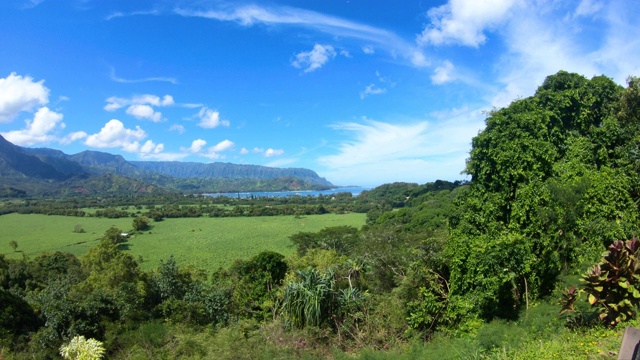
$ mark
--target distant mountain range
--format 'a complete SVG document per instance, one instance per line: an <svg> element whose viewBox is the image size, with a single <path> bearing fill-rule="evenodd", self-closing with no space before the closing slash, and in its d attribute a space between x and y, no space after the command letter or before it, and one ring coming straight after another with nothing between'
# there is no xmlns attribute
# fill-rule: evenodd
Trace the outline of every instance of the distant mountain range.
<svg viewBox="0 0 640 360"><path fill-rule="evenodd" d="M254 165L243 165L217 162L213 163L150 161L127 161L122 156L96 151L84 151L70 156L58 150L46 148L26 148L15 145L0 136L0 195L5 194L25 193L30 195L79 194L94 194L107 193L124 194L146 192L169 192L173 191L192 192L280 191L291 190L329 189L335 186L312 170L300 168L276 168Z"/></svg>

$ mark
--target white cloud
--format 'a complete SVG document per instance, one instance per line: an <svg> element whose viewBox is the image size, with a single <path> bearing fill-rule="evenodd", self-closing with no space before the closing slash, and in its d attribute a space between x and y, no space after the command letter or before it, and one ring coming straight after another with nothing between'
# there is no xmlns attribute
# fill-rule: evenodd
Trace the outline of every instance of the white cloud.
<svg viewBox="0 0 640 360"><path fill-rule="evenodd" d="M379 185L383 183L398 181L408 181L422 183L439 179L455 180L463 177L456 175L463 171L471 140L484 125L484 117L479 110L456 114L452 117L437 121L419 121L409 124L397 124L368 120L358 123L352 122L335 124L331 127L338 131L346 132L350 139L339 143L337 154L318 157L317 161L324 169L320 173L336 184L345 185Z"/></svg>
<svg viewBox="0 0 640 360"><path fill-rule="evenodd" d="M111 72L110 74L111 80L120 83L131 83L154 82L168 82L173 84L177 84L178 82L176 78L168 77L150 77L138 79L128 79L122 78L117 76L113 67L111 67Z"/></svg>
<svg viewBox="0 0 640 360"><path fill-rule="evenodd" d="M582 0L577 8L575 12L576 16L587 16L592 15L598 12L602 9L604 5L601 1L589 0Z"/></svg>
<svg viewBox="0 0 640 360"><path fill-rule="evenodd" d="M192 17L198 17L221 21L230 21L238 23L244 26L251 26L255 24L261 24L271 26L286 25L307 28L342 39L355 39L363 42L373 49L373 44L378 49L384 50L392 56L408 60L411 65L422 67L424 55L418 57L415 44L406 41L391 31L316 12L303 9L285 6L240 5L235 7L231 6L216 9L198 10L191 8L176 8L175 13L181 16Z"/></svg>
<svg viewBox="0 0 640 360"><path fill-rule="evenodd" d="M410 58L411 64L418 68L422 68L426 67L430 65L430 62L426 57L421 51L416 50L412 52L411 51Z"/></svg>
<svg viewBox="0 0 640 360"><path fill-rule="evenodd" d="M220 126L228 127L231 123L227 120L221 120L219 112L212 109L206 107L202 107L197 115L200 121L197 125L203 128L210 129Z"/></svg>
<svg viewBox="0 0 640 360"><path fill-rule="evenodd" d="M36 107L40 105L44 105L48 103L49 90L44 85L44 79L36 82L29 76L24 77L12 72L5 78L0 78L0 123L10 122L18 113L25 111L31 111Z"/></svg>
<svg viewBox="0 0 640 360"><path fill-rule="evenodd" d="M252 151L253 153L257 153L261 154L265 157L269 157L280 156L284 154L284 150L280 149L276 149L270 148L266 149L262 148L254 147Z"/></svg>
<svg viewBox="0 0 640 360"><path fill-rule="evenodd" d="M427 45L459 44L468 46L477 47L486 41L485 30L493 28L502 22L507 16L511 8L516 4L518 0L486 0L482 1L472 0L449 0L448 3L428 11L428 15L431 22L417 38L418 44Z"/></svg>
<svg viewBox="0 0 640 360"><path fill-rule="evenodd" d="M175 153L159 152L157 153L140 153L139 156L144 159L150 159L162 161L178 161L184 159L189 154L181 153Z"/></svg>
<svg viewBox="0 0 640 360"><path fill-rule="evenodd" d="M182 151L193 153L198 153L205 147L207 143L205 140L199 139L195 139L197 140L194 140L189 148L181 148Z"/></svg>
<svg viewBox="0 0 640 360"><path fill-rule="evenodd" d="M368 55L373 55L375 52L375 50L373 46L369 45L366 45L362 47L363 54L364 53Z"/></svg>
<svg viewBox="0 0 640 360"><path fill-rule="evenodd" d="M170 106L175 104L174 98L170 95L166 95L162 98L155 95L146 94L135 96L129 99L125 98L114 97L110 97L106 100L108 105L105 105L104 110L109 111L115 111L123 107L130 105L149 105L159 107Z"/></svg>
<svg viewBox="0 0 640 360"><path fill-rule="evenodd" d="M331 45L325 45L315 44L313 49L308 52L302 52L296 55L296 59L292 61L292 66L299 68L304 68L304 72L307 73L314 71L320 68L336 56L336 52Z"/></svg>
<svg viewBox="0 0 640 360"><path fill-rule="evenodd" d="M264 166L271 167L279 167L288 166L290 165L298 162L298 160L294 158L279 158L264 164Z"/></svg>
<svg viewBox="0 0 640 360"><path fill-rule="evenodd" d="M225 151L231 149L235 145L232 141L225 139L214 146L210 148L210 151L216 152L220 152Z"/></svg>
<svg viewBox="0 0 640 360"><path fill-rule="evenodd" d="M449 61L444 61L441 66L437 67L434 71L434 73L431 78L433 84L440 85L454 80L455 79L452 73L454 69L454 65Z"/></svg>
<svg viewBox="0 0 640 360"><path fill-rule="evenodd" d="M279 156L283 154L284 154L284 150L280 149L275 149L269 148L264 152L264 156L267 157Z"/></svg>
<svg viewBox="0 0 640 360"><path fill-rule="evenodd" d="M232 141L225 139L214 146L210 147L207 152L206 154L202 154L202 156L204 156L210 159L222 159L226 157L222 154L219 153L231 149L235 145Z"/></svg>
<svg viewBox="0 0 640 360"><path fill-rule="evenodd" d="M183 125L177 124L173 124L169 129L169 131L175 131L181 134L184 134L186 131L185 127Z"/></svg>
<svg viewBox="0 0 640 360"><path fill-rule="evenodd" d="M221 154L212 151L210 152L209 152L201 154L201 156L214 160L222 159L226 157L225 156Z"/></svg>
<svg viewBox="0 0 640 360"><path fill-rule="evenodd" d="M533 6L519 7L502 31L507 51L497 66L500 70L496 78L503 88L491 98L491 105L498 107L505 106L517 98L531 95L547 76L562 70L579 73L589 77L605 73L620 84L624 84L626 77L640 72L640 64L627 60L640 54L640 29L637 25L631 9L626 8L626 2L616 3L612 2L605 15L600 20L599 28L603 29L597 37L586 33L583 24L585 18L566 16L567 13L573 13L573 8L562 7L556 8L542 8Z"/></svg>
<svg viewBox="0 0 640 360"><path fill-rule="evenodd" d="M140 148L139 142L146 138L146 133L138 126L134 129L127 129L122 122L116 119L112 119L104 125L104 127L97 133L88 136L84 143L88 146L98 148L120 148L125 151L135 153L139 152Z"/></svg>
<svg viewBox="0 0 640 360"><path fill-rule="evenodd" d="M68 134L61 139L60 138L60 143L64 145L67 145L79 140L86 138L89 135L85 132L83 131L79 131L77 132L73 132Z"/></svg>
<svg viewBox="0 0 640 360"><path fill-rule="evenodd" d="M131 105L127 108L126 113L133 116L138 119L148 119L154 122L160 122L162 119L162 115L160 112L156 112L151 106L147 105L135 104L137 105Z"/></svg>
<svg viewBox="0 0 640 360"><path fill-rule="evenodd" d="M376 84L371 84L367 86L366 86L364 90L360 93L360 98L363 99L367 96L370 95L378 95L383 94L387 92L387 88L380 88L375 85Z"/></svg>
<svg viewBox="0 0 640 360"><path fill-rule="evenodd" d="M240 154L245 155L249 153L249 150L243 147L242 149L241 147Z"/></svg>
<svg viewBox="0 0 640 360"><path fill-rule="evenodd" d="M161 153L164 149L164 144L156 144L151 140L147 140L144 145L142 145L140 149L140 153L143 155L148 154L157 154Z"/></svg>
<svg viewBox="0 0 640 360"><path fill-rule="evenodd" d="M56 137L50 133L62 129L66 126L62 121L63 115L59 113L52 111L47 107L41 107L34 115L33 120L25 120L26 127L21 130L10 131L2 134L7 140L17 145L26 146L54 141Z"/></svg>

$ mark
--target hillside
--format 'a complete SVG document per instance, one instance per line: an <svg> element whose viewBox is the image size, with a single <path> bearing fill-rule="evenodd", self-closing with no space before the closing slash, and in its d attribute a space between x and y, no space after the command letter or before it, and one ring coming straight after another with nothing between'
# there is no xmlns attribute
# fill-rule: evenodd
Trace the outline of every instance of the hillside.
<svg viewBox="0 0 640 360"><path fill-rule="evenodd" d="M240 179L272 179L285 177L289 177L302 179L318 185L332 187L333 185L325 179L319 177L313 170L298 168L288 168L284 169L254 165L242 165L218 162L209 164L192 162L173 162L151 161L132 161L131 163L139 169L149 172L161 174L176 178L189 178L208 179L217 178Z"/></svg>
<svg viewBox="0 0 640 360"><path fill-rule="evenodd" d="M96 151L84 151L70 156L58 150L46 148L23 148L15 145L0 136L0 178L3 190L0 194L72 194L76 192L85 194L114 193L132 193L152 191L211 192L255 191L308 190L328 189L335 186L311 170L298 168L284 169L252 165L239 165L228 163L215 163L209 164L190 162L179 162L127 161L122 156ZM114 181L119 186L112 186Z"/></svg>

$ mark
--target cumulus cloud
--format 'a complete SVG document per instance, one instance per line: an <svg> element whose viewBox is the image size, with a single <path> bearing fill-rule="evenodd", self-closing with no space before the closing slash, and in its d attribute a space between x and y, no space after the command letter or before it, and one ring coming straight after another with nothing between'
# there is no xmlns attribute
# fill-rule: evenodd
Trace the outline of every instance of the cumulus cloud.
<svg viewBox="0 0 640 360"><path fill-rule="evenodd" d="M221 159L225 158L225 155L220 153L231 149L235 145L233 142L225 139L214 146L210 147L206 152L200 154L200 155L213 160Z"/></svg>
<svg viewBox="0 0 640 360"><path fill-rule="evenodd" d="M418 43L422 45L460 44L468 46L477 47L485 42L487 38L483 31L492 28L504 20L512 7L516 4L518 0L487 0L483 1L471 0L449 0L448 3L428 11L430 23L417 38Z"/></svg>
<svg viewBox="0 0 640 360"><path fill-rule="evenodd" d="M383 94L387 92L387 89L378 87L374 84L369 84L371 85L366 86L364 90L360 93L360 98L363 99L369 95L378 95Z"/></svg>
<svg viewBox="0 0 640 360"><path fill-rule="evenodd" d="M151 140L147 140L140 148L140 152L143 156L147 154L157 154L161 153L164 149L164 144L156 144Z"/></svg>
<svg viewBox="0 0 640 360"><path fill-rule="evenodd" d="M219 112L212 109L206 107L202 107L197 116L200 120L197 126L207 129L211 129L215 128L219 126L228 127L231 123L227 120L221 120Z"/></svg>
<svg viewBox="0 0 640 360"><path fill-rule="evenodd" d="M148 119L154 122L160 122L162 119L162 115L160 112L156 112L152 107L148 105L136 104L137 105L132 105L127 108L126 113L133 116L138 119Z"/></svg>
<svg viewBox="0 0 640 360"><path fill-rule="evenodd" d="M177 124L175 124L170 126L169 131L175 131L181 134L184 134L186 131L185 127L183 125Z"/></svg>
<svg viewBox="0 0 640 360"><path fill-rule="evenodd" d="M280 156L280 155L284 154L284 150L280 149L276 149L268 148L269 149L265 150L264 155L266 157Z"/></svg>
<svg viewBox="0 0 640 360"><path fill-rule="evenodd" d="M60 138L60 143L64 145L67 145L79 140L86 138L89 135L85 132L83 131L76 131L78 132L73 132L68 134L61 139Z"/></svg>
<svg viewBox="0 0 640 360"><path fill-rule="evenodd" d="M162 98L155 95L146 94L142 95L138 95L131 98L110 97L106 100L108 105L105 105L104 110L112 112L129 105L149 105L159 107L174 105L175 101L171 95L166 95Z"/></svg>
<svg viewBox="0 0 640 360"><path fill-rule="evenodd" d="M362 47L363 54L364 53L368 55L371 55L375 53L375 50L373 46L369 45L366 45Z"/></svg>
<svg viewBox="0 0 640 360"><path fill-rule="evenodd" d="M197 139L195 140L194 140L189 148L181 148L182 151L193 153L199 153L204 147L207 143L205 140L201 139Z"/></svg>
<svg viewBox="0 0 640 360"><path fill-rule="evenodd" d="M291 64L297 68L303 68L305 73L308 73L316 70L320 68L336 56L336 50L330 45L315 44L313 50L306 52L302 52L296 55L295 60L293 60Z"/></svg>
<svg viewBox="0 0 640 360"><path fill-rule="evenodd" d="M437 67L434 72L431 78L433 84L440 85L454 80L453 72L454 66L450 61L444 61L441 66Z"/></svg>
<svg viewBox="0 0 640 360"><path fill-rule="evenodd" d="M431 78L433 85L458 80L483 90L490 106L503 107L518 98L532 95L544 78L561 70L579 73L588 77L603 74L612 77L618 84L624 84L627 76L640 73L640 63L628 60L635 58L640 51L640 30L636 20L640 13L639 5L634 2L607 2L596 0L584 0L569 2L560 2L505 0L492 0L481 2L466 0L449 0L445 5L431 9L428 14L431 21L417 37L418 45L462 45L472 47L479 47L485 44L491 35L500 41L493 42L500 52L491 81L483 83L478 77L481 71L475 74L469 69L455 67L445 60L435 68Z"/></svg>
<svg viewBox="0 0 640 360"><path fill-rule="evenodd" d="M242 149L241 147L240 154L245 155L249 153L249 150L243 147Z"/></svg>
<svg viewBox="0 0 640 360"><path fill-rule="evenodd" d="M119 148L127 152L138 153L141 151L140 141L144 140L147 136L146 132L138 126L134 129L127 129L122 122L116 119L112 119L104 125L102 129L98 133L90 135L86 138L84 144L91 147L100 148ZM156 145L152 142L147 141L144 145L145 153L154 153L161 152L164 146L163 144Z"/></svg>
<svg viewBox="0 0 640 360"><path fill-rule="evenodd" d="M214 152L220 152L228 150L232 148L235 144L231 141L227 139L225 139L209 149Z"/></svg>
<svg viewBox="0 0 640 360"><path fill-rule="evenodd" d="M261 154L266 157L270 157L279 156L283 154L284 154L284 150L280 149L277 149L269 148L265 150L264 148L254 147L252 151L254 153Z"/></svg>
<svg viewBox="0 0 640 360"><path fill-rule="evenodd" d="M20 76L13 72L5 78L0 78L0 123L10 122L18 113L25 111L32 111L35 107L48 104L49 89L44 86L44 80L35 82L33 78L28 76Z"/></svg>
<svg viewBox="0 0 640 360"><path fill-rule="evenodd" d="M25 121L26 127L21 130L16 130L3 133L3 136L9 141L17 145L26 146L54 141L57 138L51 133L57 130L63 129L65 125L62 121L64 115L51 110L47 107L41 107L34 115L34 119Z"/></svg>

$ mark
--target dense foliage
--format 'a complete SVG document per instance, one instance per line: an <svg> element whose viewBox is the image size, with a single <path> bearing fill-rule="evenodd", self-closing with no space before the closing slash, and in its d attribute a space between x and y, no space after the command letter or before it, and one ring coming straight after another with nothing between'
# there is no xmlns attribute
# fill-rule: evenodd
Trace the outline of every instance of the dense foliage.
<svg viewBox="0 0 640 360"><path fill-rule="evenodd" d="M630 239L638 232L640 193L640 80L631 77L625 89L602 75L590 79L562 71L547 78L533 96L514 101L509 107L488 113L485 129L474 138L465 171L471 178L470 182L398 183L384 185L353 198L345 194L331 198L249 199L178 197L164 204L150 198L100 199L104 217L123 211L134 218L134 227L172 216L245 216L357 211L368 213L364 228L335 227L316 232L299 232L289 238L297 252L289 257L267 251L220 269L181 268L170 255L155 271L145 273L126 251L126 241L117 229L109 229L100 243L80 259L64 253L45 254L34 259L8 260L0 256L0 297L11 309L0 311L0 355L55 357L60 346L79 335L103 342L108 358L261 358L340 357L342 352L359 352L366 358L386 357L425 358L469 357L520 358L567 356L572 358L612 351L617 344L614 330L580 328L602 319L609 327L634 319L639 299L639 242ZM44 201L20 200L4 207L15 211L44 206ZM571 330L563 328L561 299L565 312L581 313L581 317L570 317ZM587 268L581 286L562 292L566 285L578 285L577 276ZM57 209L82 209L82 200L65 200L76 205ZM579 302L580 294L587 294L587 303ZM119 208L124 205L138 207L135 211Z"/></svg>

